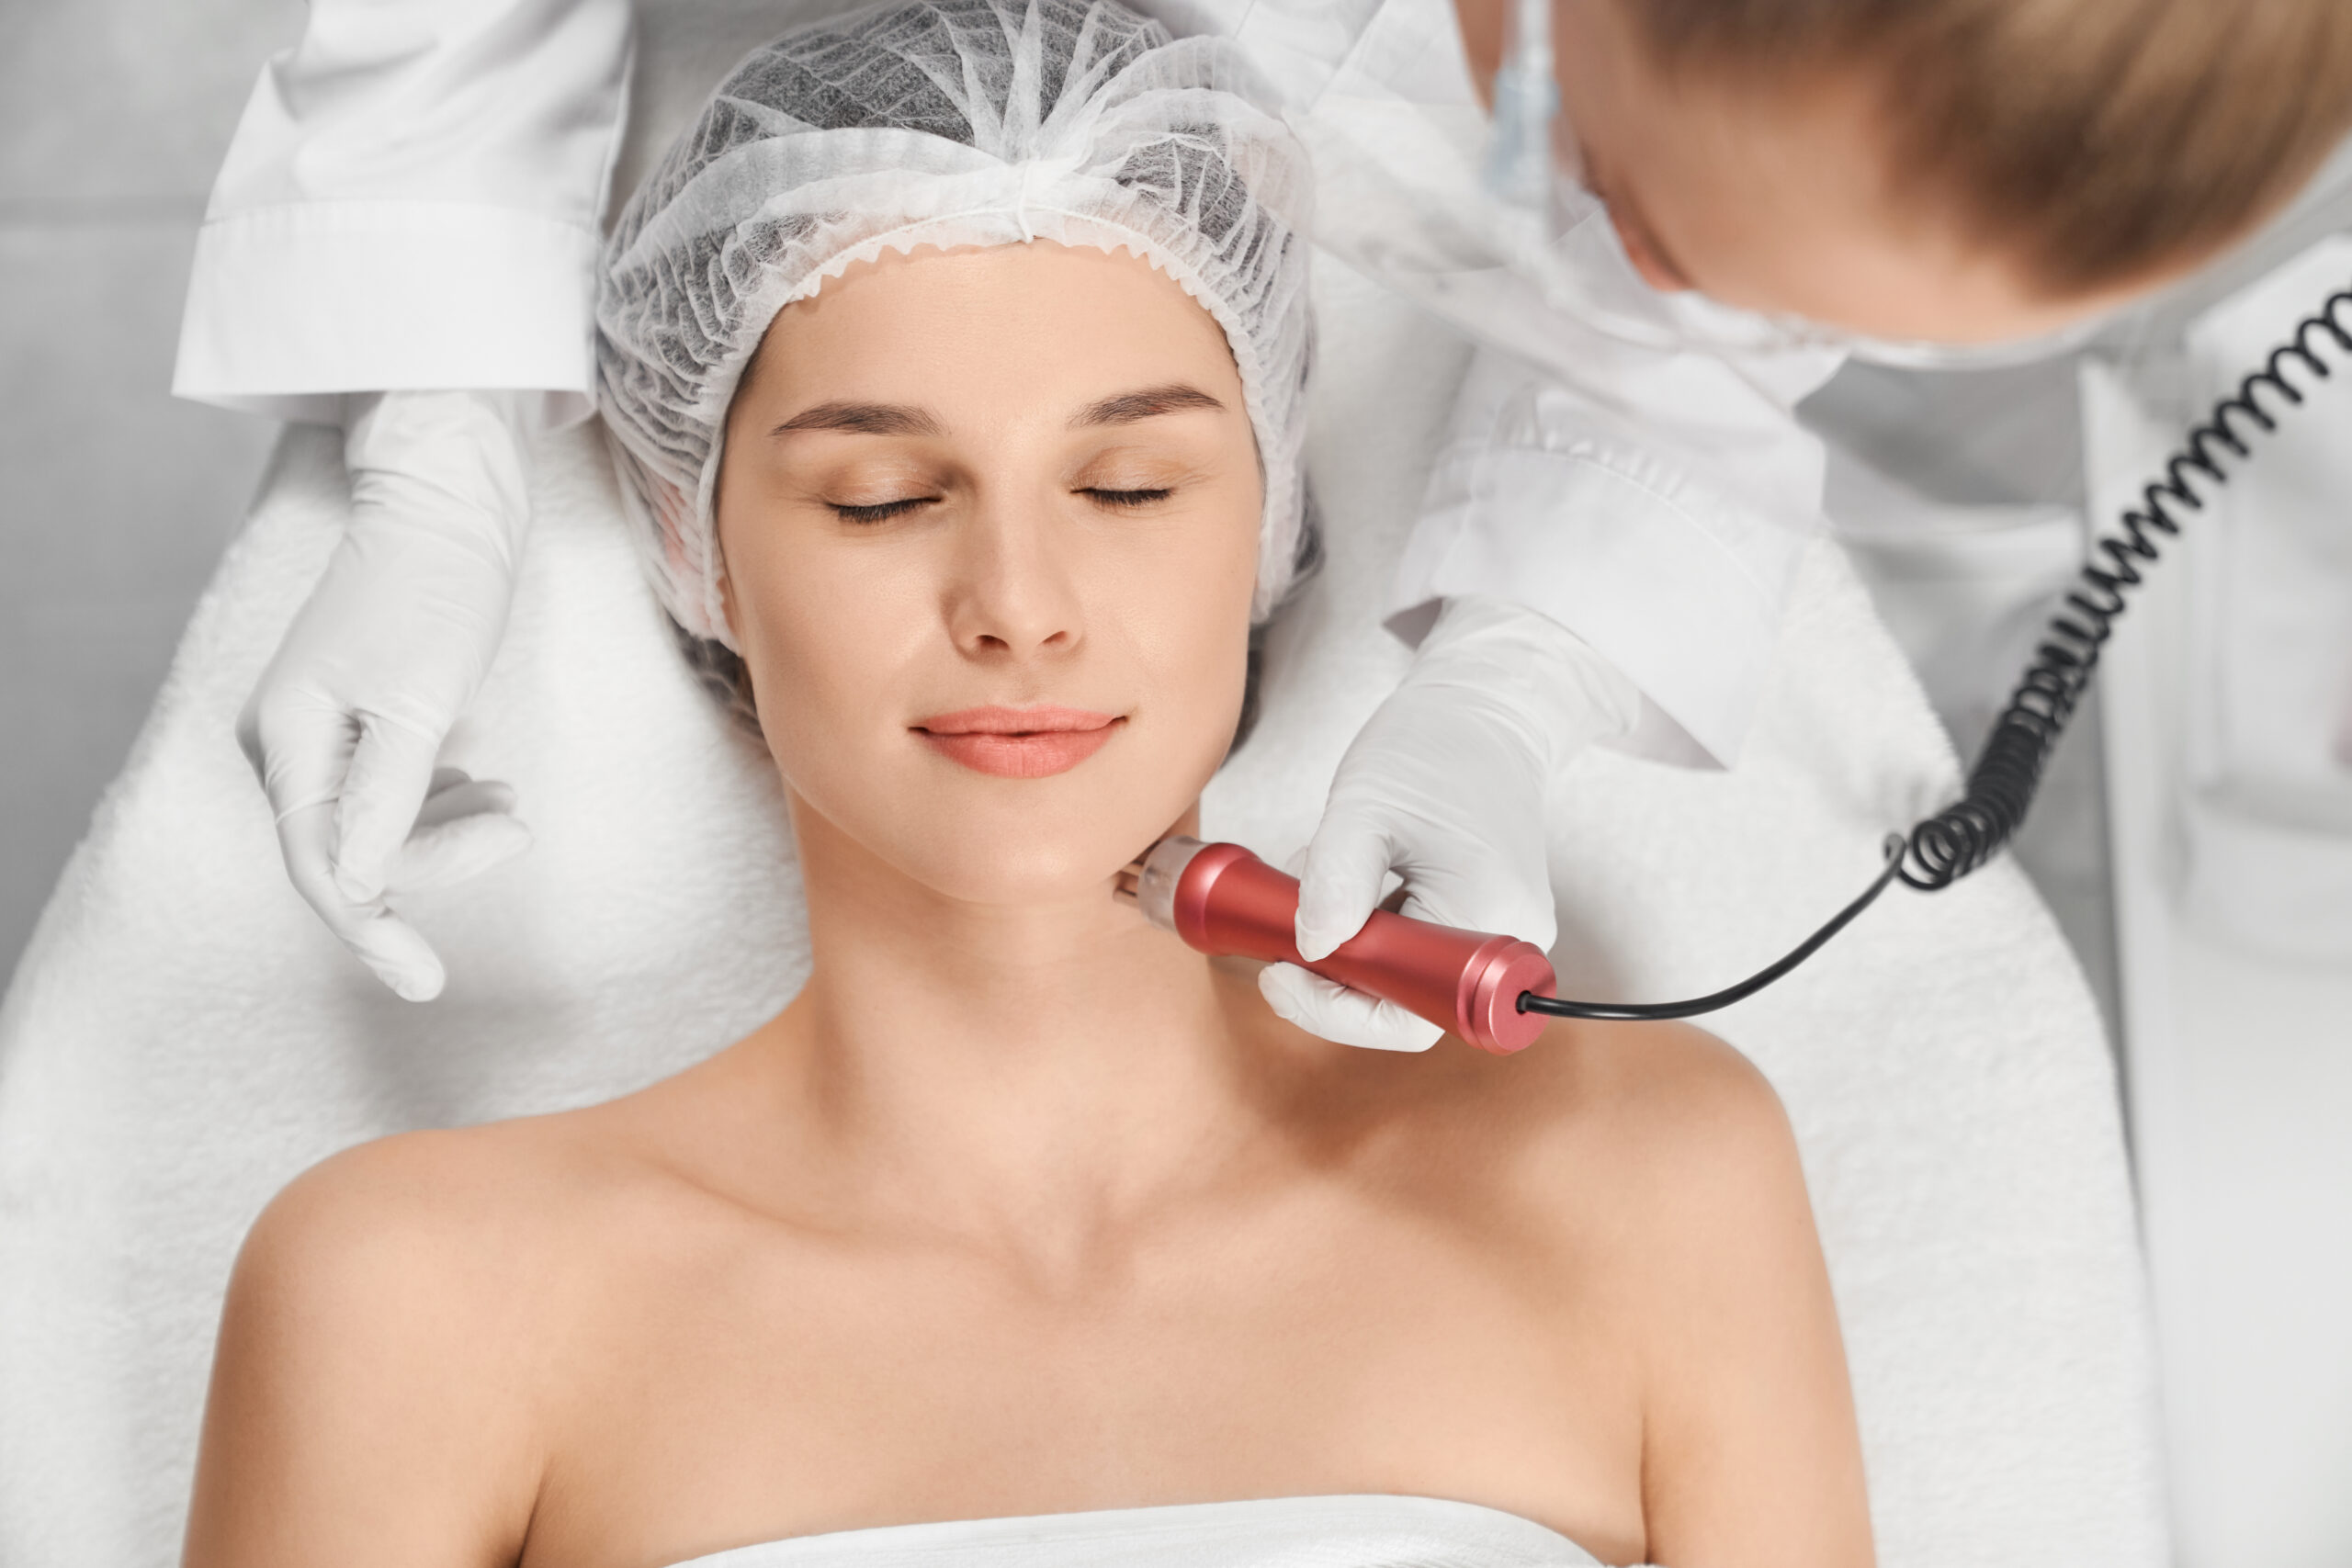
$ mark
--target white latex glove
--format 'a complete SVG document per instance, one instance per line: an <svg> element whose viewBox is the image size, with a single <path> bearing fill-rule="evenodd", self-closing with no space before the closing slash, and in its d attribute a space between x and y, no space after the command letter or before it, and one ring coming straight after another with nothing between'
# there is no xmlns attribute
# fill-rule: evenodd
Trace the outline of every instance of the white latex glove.
<svg viewBox="0 0 2352 1568"><path fill-rule="evenodd" d="M1557 931L1548 873L1544 801L1553 776L1589 742L1627 733L1640 715L1640 696L1627 679L1570 632L1534 611L1504 600L1475 595L1448 600L1403 681L1369 720L1342 759L1320 824L1306 853L1295 935L1301 955L1317 960L1357 932L1383 897L1392 870L1404 877L1404 914L1446 925L1513 935L1548 949ZM1277 964L1261 973L1261 991L1281 1017L1336 1043L1390 1050L1426 1050L1443 1032L1400 1008L1332 983L1294 965Z"/></svg>
<svg viewBox="0 0 2352 1568"><path fill-rule="evenodd" d="M464 880L527 850L530 832L512 813L512 789L435 765L444 738L485 676L504 629L528 514L523 394L490 391L396 391L351 399L345 445L353 504L347 531L242 713L237 735L270 800L289 878L332 931L401 998L428 1000L444 986L443 964L421 936L389 907L387 896Z"/></svg>

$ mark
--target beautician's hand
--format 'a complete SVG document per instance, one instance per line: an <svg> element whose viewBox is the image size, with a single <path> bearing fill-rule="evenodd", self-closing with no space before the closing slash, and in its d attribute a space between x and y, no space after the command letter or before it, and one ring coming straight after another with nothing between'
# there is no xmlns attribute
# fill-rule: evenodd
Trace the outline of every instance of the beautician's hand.
<svg viewBox="0 0 2352 1568"><path fill-rule="evenodd" d="M1544 803L1554 774L1588 743L1628 731L1639 714L1639 696L1628 681L1574 635L1533 611L1498 598L1467 596L1448 600L1403 682L1369 720L1343 759L1303 869L1295 942L1303 956L1318 959L1355 934L1381 899L1391 870L1404 876L1404 914L1446 925L1513 935L1548 948L1556 931L1548 872ZM1442 1031L1400 1008L1333 984L1295 966L1281 964L1261 973L1261 989L1277 1013L1306 1030L1341 1043L1392 1050L1426 1050Z"/></svg>
<svg viewBox="0 0 2352 1568"><path fill-rule="evenodd" d="M345 439L353 504L347 531L242 713L237 734L272 804L288 876L333 932L401 997L422 1001L440 993L445 971L431 947L386 904L387 896L460 881L520 854L531 842L507 786L435 766L441 742L485 675L505 628L527 516L527 479L519 393L393 391L355 400Z"/></svg>

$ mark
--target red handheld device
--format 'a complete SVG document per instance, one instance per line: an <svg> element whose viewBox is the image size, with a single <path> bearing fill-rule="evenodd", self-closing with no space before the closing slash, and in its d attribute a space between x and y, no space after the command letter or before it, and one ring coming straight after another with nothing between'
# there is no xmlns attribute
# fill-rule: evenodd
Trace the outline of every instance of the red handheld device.
<svg viewBox="0 0 2352 1568"><path fill-rule="evenodd" d="M1357 934L1322 960L1307 964L1294 945L1299 883L1238 846L1171 835L1147 853L1136 878L1136 897L1147 918L1202 953L1294 964L1340 984L1389 1000L1491 1053L1510 1055L1534 1042L1547 1020L1518 1008L1521 994L1555 995L1555 975L1542 949L1516 938L1450 928L1379 910Z"/></svg>

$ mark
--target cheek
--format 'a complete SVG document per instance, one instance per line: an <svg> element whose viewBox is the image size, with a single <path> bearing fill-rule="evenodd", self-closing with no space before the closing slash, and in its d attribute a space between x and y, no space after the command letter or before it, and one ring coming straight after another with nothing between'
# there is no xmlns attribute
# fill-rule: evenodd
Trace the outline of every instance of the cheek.
<svg viewBox="0 0 2352 1568"><path fill-rule="evenodd" d="M763 730L786 782L814 801L834 796L871 765L876 748L898 739L906 672L919 657L922 628L936 619L928 585L854 548L796 547L788 536L772 536L742 542L729 538L729 578L736 608L737 639L752 672Z"/></svg>
<svg viewBox="0 0 2352 1568"><path fill-rule="evenodd" d="M1125 628L1136 662L1150 682L1155 730L1151 763L1167 784L1189 799L1221 762L1238 722L1246 683L1250 605L1255 587L1259 523L1254 499L1248 512L1190 534L1164 564L1125 579L1117 625Z"/></svg>

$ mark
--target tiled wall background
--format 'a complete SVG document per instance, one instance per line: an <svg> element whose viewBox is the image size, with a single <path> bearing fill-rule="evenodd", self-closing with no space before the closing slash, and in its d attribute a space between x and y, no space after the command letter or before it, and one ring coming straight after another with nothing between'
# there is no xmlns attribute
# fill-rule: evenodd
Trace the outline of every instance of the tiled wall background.
<svg viewBox="0 0 2352 1568"><path fill-rule="evenodd" d="M197 594L242 514L275 429L266 421L173 400L168 394L178 315L197 226L213 175L262 61L300 33L300 0L0 0L0 976L9 973L102 788L119 768Z"/></svg>

